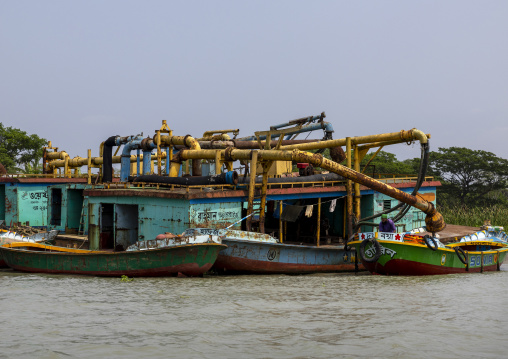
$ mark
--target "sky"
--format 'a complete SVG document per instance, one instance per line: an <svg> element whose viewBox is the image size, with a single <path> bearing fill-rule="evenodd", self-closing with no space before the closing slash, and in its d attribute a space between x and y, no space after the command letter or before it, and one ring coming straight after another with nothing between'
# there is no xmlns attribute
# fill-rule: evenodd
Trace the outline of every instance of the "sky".
<svg viewBox="0 0 508 359"><path fill-rule="evenodd" d="M488 151L508 160L508 0L336 1L198 1L112 0L106 1L0 0L0 122L47 139L73 157L86 157L88 148L97 157L101 142L114 135L126 136L141 134L152 137L164 119L175 135L199 137L206 131L239 128L241 137L294 119L324 113L335 130L333 137L340 138L394 132L416 128L431 135L430 148L458 146ZM396 154L399 160L420 156L419 146L401 144L384 149ZM308 138L321 138L324 133L314 132Z"/></svg>

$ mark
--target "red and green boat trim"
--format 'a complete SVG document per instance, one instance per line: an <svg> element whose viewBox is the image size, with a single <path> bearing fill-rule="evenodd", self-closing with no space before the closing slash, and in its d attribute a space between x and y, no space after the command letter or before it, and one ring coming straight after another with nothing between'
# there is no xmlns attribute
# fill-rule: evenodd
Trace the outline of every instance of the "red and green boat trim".
<svg viewBox="0 0 508 359"><path fill-rule="evenodd" d="M360 233L357 239L349 244L356 249L359 258L367 270L374 274L393 275L431 275L480 272L491 271L499 271L502 264L508 252L508 247L506 242L494 240L485 236L481 239L470 241L464 241L446 245L441 244L438 239L427 236L421 236L409 234Z"/></svg>

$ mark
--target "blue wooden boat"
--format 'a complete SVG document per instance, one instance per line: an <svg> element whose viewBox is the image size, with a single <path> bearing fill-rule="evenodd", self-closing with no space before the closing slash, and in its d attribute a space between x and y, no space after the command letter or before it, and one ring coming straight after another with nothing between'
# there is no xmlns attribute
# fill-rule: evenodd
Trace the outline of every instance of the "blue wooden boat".
<svg viewBox="0 0 508 359"><path fill-rule="evenodd" d="M345 251L342 247L327 245L321 246L301 245L281 243L276 239L266 234L235 230L228 230L221 242L228 247L219 253L213 269L219 273L270 274L300 274L334 272L345 272L365 269L357 262L353 250Z"/></svg>

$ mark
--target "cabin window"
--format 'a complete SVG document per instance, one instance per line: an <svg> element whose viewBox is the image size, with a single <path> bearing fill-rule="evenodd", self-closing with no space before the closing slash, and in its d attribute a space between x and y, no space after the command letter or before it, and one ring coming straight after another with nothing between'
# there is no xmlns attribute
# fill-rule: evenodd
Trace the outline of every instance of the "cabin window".
<svg viewBox="0 0 508 359"><path fill-rule="evenodd" d="M392 208L391 205L391 200L384 200L383 203L383 210L387 210Z"/></svg>
<svg viewBox="0 0 508 359"><path fill-rule="evenodd" d="M51 217L50 224L53 225L57 226L61 226L62 198L62 189L58 188L56 189L51 189Z"/></svg>

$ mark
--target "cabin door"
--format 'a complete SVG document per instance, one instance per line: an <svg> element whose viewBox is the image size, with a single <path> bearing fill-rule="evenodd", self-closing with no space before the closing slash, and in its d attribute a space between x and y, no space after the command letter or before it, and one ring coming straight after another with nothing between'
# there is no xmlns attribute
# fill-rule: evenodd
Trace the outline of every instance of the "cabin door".
<svg viewBox="0 0 508 359"><path fill-rule="evenodd" d="M115 204L115 250L124 250L131 245L138 241L138 205L133 205Z"/></svg>

